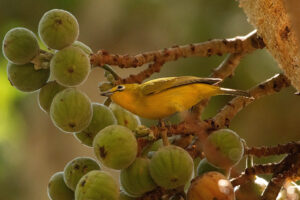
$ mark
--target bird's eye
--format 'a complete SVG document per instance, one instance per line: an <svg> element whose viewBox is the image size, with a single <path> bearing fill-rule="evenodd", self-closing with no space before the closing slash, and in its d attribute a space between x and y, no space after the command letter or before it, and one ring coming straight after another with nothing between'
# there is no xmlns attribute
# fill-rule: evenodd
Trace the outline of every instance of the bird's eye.
<svg viewBox="0 0 300 200"><path fill-rule="evenodd" d="M117 88L119 91L124 90L126 88L122 85L119 85Z"/></svg>

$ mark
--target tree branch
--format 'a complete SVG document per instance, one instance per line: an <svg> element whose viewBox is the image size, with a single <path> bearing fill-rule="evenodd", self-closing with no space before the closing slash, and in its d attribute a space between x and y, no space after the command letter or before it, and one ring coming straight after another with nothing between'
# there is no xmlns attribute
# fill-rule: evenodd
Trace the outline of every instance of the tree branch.
<svg viewBox="0 0 300 200"><path fill-rule="evenodd" d="M142 71L135 75L131 75L128 77L120 80L120 83L126 84L131 83L142 83L142 81L150 77L153 73L157 73L161 71L160 70L164 63L162 62L156 62L152 64L149 64L148 68Z"/></svg>
<svg viewBox="0 0 300 200"><path fill-rule="evenodd" d="M223 108L215 117L209 120L204 121L200 121L195 119L189 119L182 122L178 124L165 126L168 136L179 134L182 135L193 135L198 136L200 140L205 139L208 133L214 130L222 128L229 125L230 122L234 117L237 113L253 101L253 100L248 98L242 97L236 97L227 104ZM277 74L277 75L256 86L250 90L250 94L254 97L254 101L264 96L273 94L290 85L290 83L286 77L281 74ZM159 133L162 131L160 127L155 126L150 128L155 138L159 138Z"/></svg>
<svg viewBox="0 0 300 200"><path fill-rule="evenodd" d="M254 155L258 157L274 155L287 154L300 153L300 142L289 142L291 143L284 144L280 144L276 146L270 147L256 147L246 148L245 150L245 154L252 155Z"/></svg>
<svg viewBox="0 0 300 200"><path fill-rule="evenodd" d="M241 110L252 102L253 102L253 99L242 97L236 97L228 103L221 110L213 119L209 120L213 129L219 129L224 127L228 127L230 122L235 116ZM251 89L249 91L251 95L255 100L259 99L264 96L273 94L280 91L280 90L289 86L290 86L290 82L289 81L285 76L281 74L278 74L273 77Z"/></svg>
<svg viewBox="0 0 300 200"><path fill-rule="evenodd" d="M299 1L295 0L239 0L240 7L242 7L248 18L248 21L258 30L258 35L262 37L265 43L268 50L271 54L276 60L286 76L291 80L293 86L300 92L300 61L299 57L300 55L299 40L295 25L291 23L292 21L289 16L284 4L285 1L292 5L296 12L300 12L297 9L297 5Z"/></svg>
<svg viewBox="0 0 300 200"><path fill-rule="evenodd" d="M177 60L179 58L183 57L200 56L205 57L213 55L222 55L226 53L231 53L250 52L256 49L265 47L261 38L256 36L256 31L254 31L245 36L239 36L234 38L226 39L216 39L206 42L180 46L174 46L170 48L166 48L162 50L147 52L133 56L125 55L110 54L105 50L101 50L94 54L92 54L90 60L92 65L102 65L107 64L112 65L116 65L122 68L138 67L143 65L147 63L156 62L165 62Z"/></svg>
<svg viewBox="0 0 300 200"><path fill-rule="evenodd" d="M282 186L287 179L295 173L297 167L299 167L300 163L300 153L296 154L290 154L286 156L284 160L280 162L276 168L271 180L266 188L263 193L261 200L275 200L279 193Z"/></svg>
<svg viewBox="0 0 300 200"><path fill-rule="evenodd" d="M230 54L213 72L210 76L211 77L224 79L230 76L232 76L235 70L239 64L242 58L245 54L243 53L233 53L235 54ZM196 105L194 106L192 110L196 118L199 119L201 118L201 115L204 109L207 105L210 99L204 99Z"/></svg>
<svg viewBox="0 0 300 200"><path fill-rule="evenodd" d="M252 167L248 168L246 168L244 172L239 176L235 178L231 179L231 184L232 182L233 187L243 184L244 184L252 179L253 175L264 174L270 174L274 172L277 166L277 164L265 164L263 165L256 165Z"/></svg>

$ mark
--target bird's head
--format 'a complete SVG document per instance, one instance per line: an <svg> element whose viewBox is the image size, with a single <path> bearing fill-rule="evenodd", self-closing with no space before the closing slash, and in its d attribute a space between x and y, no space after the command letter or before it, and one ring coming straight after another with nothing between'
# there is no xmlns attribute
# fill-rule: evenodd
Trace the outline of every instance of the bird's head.
<svg viewBox="0 0 300 200"><path fill-rule="evenodd" d="M122 96L126 94L129 94L135 92L135 88L136 89L138 84L121 84L123 85L118 85L114 87L107 91L101 93L102 96L110 97L117 96Z"/></svg>
<svg viewBox="0 0 300 200"><path fill-rule="evenodd" d="M103 96L110 97L112 101L116 103L126 109L132 111L131 108L135 103L137 99L139 96L139 91L138 84L121 84L123 85L118 85L105 92L102 92L101 95Z"/></svg>

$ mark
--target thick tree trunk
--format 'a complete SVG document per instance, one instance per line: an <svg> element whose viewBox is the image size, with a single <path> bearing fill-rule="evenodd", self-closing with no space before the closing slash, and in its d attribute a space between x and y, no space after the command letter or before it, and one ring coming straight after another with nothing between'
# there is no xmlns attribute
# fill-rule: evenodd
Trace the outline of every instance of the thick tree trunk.
<svg viewBox="0 0 300 200"><path fill-rule="evenodd" d="M290 79L293 86L300 92L300 50L297 35L298 31L296 26L292 26L290 15L288 15L287 10L290 10L290 3L285 7L286 0L240 0L240 5L244 10L247 16L250 23L258 30L258 34L262 37L269 51L277 61L280 67L288 78Z"/></svg>

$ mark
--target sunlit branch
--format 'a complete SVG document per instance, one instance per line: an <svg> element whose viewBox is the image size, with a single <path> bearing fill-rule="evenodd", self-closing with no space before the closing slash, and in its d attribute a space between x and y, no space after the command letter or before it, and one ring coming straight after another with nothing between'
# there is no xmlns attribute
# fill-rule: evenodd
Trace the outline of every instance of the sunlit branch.
<svg viewBox="0 0 300 200"><path fill-rule="evenodd" d="M276 146L270 147L256 147L246 148L245 150L245 154L254 155L258 157L274 155L286 154L299 153L300 153L300 143L298 142L289 142L291 143L284 144L280 144Z"/></svg>
<svg viewBox="0 0 300 200"><path fill-rule="evenodd" d="M241 97L236 97L224 106L218 114L211 120L210 121L212 129L217 129L229 126L230 121L235 117L237 113L252 102L253 102L253 99L249 98ZM249 90L250 95L256 100L261 98L267 95L271 95L275 93L280 91L280 90L289 86L290 86L290 81L282 74L278 74L273 77L260 84Z"/></svg>
<svg viewBox="0 0 300 200"><path fill-rule="evenodd" d="M264 165L256 165L252 167L248 168L246 168L244 172L239 176L235 178L231 179L231 182L234 187L239 185L244 184L252 179L253 175L266 174L270 174L274 172L276 168L277 165L275 164L266 164Z"/></svg>
<svg viewBox="0 0 300 200"><path fill-rule="evenodd" d="M235 70L239 64L242 58L245 54L243 53L233 53L235 54L230 54L213 72L210 76L211 77L224 79L228 77L233 75ZM202 113L204 109L207 105L209 101L209 99L204 99L195 106L194 106L192 110L195 115L196 119L200 119Z"/></svg>
<svg viewBox="0 0 300 200"><path fill-rule="evenodd" d="M132 56L128 55L119 55L110 53L105 50L101 50L94 54L92 54L90 60L92 65L96 66L98 65L100 66L106 64L112 65L116 65L122 68L138 67L143 65L147 63L158 62L165 62L177 60L179 58L183 58L187 57L196 56L206 57L214 55L222 55L228 53L233 53L250 52L254 50L254 49L263 48L264 44L261 38L256 35L256 31L254 31L245 36L239 36L234 38L226 39L216 39L201 43L198 43L180 46L175 46L167 48L160 50L148 52L143 53Z"/></svg>

